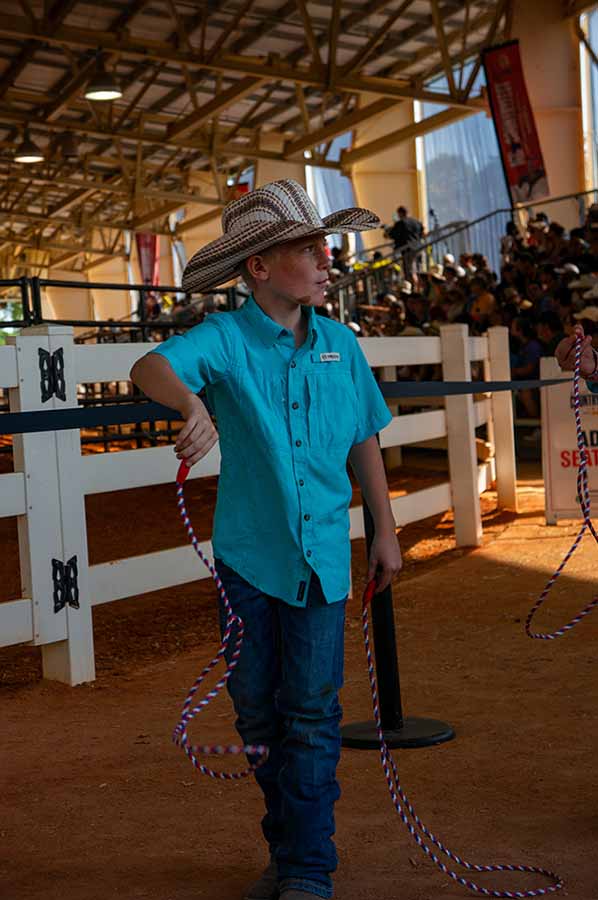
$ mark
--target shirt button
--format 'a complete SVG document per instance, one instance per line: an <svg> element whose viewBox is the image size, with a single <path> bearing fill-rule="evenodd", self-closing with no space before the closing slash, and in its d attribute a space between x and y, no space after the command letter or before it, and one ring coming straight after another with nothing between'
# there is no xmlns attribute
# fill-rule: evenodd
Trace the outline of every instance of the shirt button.
<svg viewBox="0 0 598 900"><path fill-rule="evenodd" d="M291 368L295 368L296 367L296 363L297 362L293 361L292 360L290 364Z"/></svg>
<svg viewBox="0 0 598 900"><path fill-rule="evenodd" d="M304 516L304 520L307 521L309 521L311 517L310 514L305 514Z"/></svg>
<svg viewBox="0 0 598 900"><path fill-rule="evenodd" d="M297 447L300 447L302 445L302 441L297 439L295 443Z"/></svg>
<svg viewBox="0 0 598 900"><path fill-rule="evenodd" d="M299 406L299 403L297 402L293 402L292 404L292 408L296 410Z"/></svg>
<svg viewBox="0 0 598 900"><path fill-rule="evenodd" d="M309 557L311 557L312 553L311 550L307 550L306 552L306 556Z"/></svg>
<svg viewBox="0 0 598 900"><path fill-rule="evenodd" d="M304 486L304 481L303 479L299 479L299 486Z"/></svg>

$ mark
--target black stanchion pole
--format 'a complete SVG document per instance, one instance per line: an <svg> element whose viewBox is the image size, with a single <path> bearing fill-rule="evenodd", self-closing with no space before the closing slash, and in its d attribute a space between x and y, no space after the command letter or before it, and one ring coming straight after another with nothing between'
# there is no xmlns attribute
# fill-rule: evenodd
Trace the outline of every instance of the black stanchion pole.
<svg viewBox="0 0 598 900"><path fill-rule="evenodd" d="M23 318L27 326L32 325L34 321L29 290L29 281L27 277L23 276L19 279L23 314Z"/></svg>
<svg viewBox="0 0 598 900"><path fill-rule="evenodd" d="M39 277L31 277L32 316L32 324L38 324L42 322L42 308L40 282Z"/></svg>
<svg viewBox="0 0 598 900"><path fill-rule="evenodd" d="M375 595L371 603L371 619L373 627L373 642L375 651L376 673L381 723L387 745L392 748L412 748L430 746L448 741L456 737L453 728L447 723L435 719L403 716L391 585L382 592ZM374 749L380 747L374 720L347 724L341 728L343 746L360 749ZM374 523L364 498L363 504L366 544L368 561L374 534Z"/></svg>

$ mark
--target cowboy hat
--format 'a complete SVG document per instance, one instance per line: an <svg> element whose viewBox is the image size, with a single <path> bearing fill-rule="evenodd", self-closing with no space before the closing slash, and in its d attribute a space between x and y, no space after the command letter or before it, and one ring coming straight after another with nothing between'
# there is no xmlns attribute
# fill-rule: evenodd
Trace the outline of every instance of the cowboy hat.
<svg viewBox="0 0 598 900"><path fill-rule="evenodd" d="M586 288L586 290L593 287L598 281L597 277L591 274L584 274L578 279L574 280L569 283L568 287L573 290Z"/></svg>
<svg viewBox="0 0 598 900"><path fill-rule="evenodd" d="M579 276L580 272L579 268L573 263L566 262L560 267L556 267L554 270L555 273L560 274L573 274Z"/></svg>
<svg viewBox="0 0 598 900"><path fill-rule="evenodd" d="M443 273L443 266L438 263L434 263L429 267L428 273L430 277L439 281L445 281L446 279Z"/></svg>
<svg viewBox="0 0 598 900"><path fill-rule="evenodd" d="M573 318L577 320L589 320L593 322L598 322L598 306L588 306L579 312L573 314Z"/></svg>
<svg viewBox="0 0 598 900"><path fill-rule="evenodd" d="M321 217L305 190L297 181L286 179L269 183L229 203L224 209L222 215L223 235L197 251L188 262L183 273L182 286L186 292L204 292L225 283L240 274L241 265L246 259L275 245L313 235L324 235L334 233L353 233L380 227L380 219L369 210L361 208L349 208Z"/></svg>

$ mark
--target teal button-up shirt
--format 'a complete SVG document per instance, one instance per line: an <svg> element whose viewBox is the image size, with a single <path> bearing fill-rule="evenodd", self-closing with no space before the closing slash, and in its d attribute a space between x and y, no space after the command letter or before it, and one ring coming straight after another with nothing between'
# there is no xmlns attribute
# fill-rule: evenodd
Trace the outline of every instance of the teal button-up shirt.
<svg viewBox="0 0 598 900"><path fill-rule="evenodd" d="M214 553L255 587L294 606L305 606L312 570L318 574L327 603L339 601L348 594L350 569L349 506L353 494L346 464L352 446L365 440L388 425L392 417L353 332L341 323L316 315L312 306L302 308L308 320L308 337L301 347L296 348L294 334L269 317L251 296L239 310L214 314L181 336L174 336L151 351L164 355L179 378L195 393L204 388L215 415L222 456L212 540Z"/></svg>

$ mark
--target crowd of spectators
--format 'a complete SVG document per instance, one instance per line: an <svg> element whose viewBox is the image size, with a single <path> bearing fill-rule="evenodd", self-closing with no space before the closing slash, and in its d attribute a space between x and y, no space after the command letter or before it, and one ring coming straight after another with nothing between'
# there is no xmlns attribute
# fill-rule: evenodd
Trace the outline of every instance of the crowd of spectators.
<svg viewBox="0 0 598 900"><path fill-rule="evenodd" d="M375 256L360 270L376 279L377 267L383 266L385 274L374 303L356 305L348 324L361 336L394 336L437 335L441 326L450 323L466 323L472 336L484 334L489 327L499 325L509 327L512 375L516 379L538 379L541 356L552 356L559 341L571 333L576 322L580 322L598 350L598 203L589 208L584 225L568 232L541 212L522 229L509 221L500 248L500 272L493 271L486 257L478 253L464 253L457 259L448 252L441 262L419 267L406 279L400 256L389 264L394 270L388 278L389 261ZM519 401L528 417L537 417L539 413L537 393L520 392Z"/></svg>
<svg viewBox="0 0 598 900"><path fill-rule="evenodd" d="M342 320L360 336L404 336L437 335L443 323L466 323L472 335L480 335L493 325L507 326L510 334L512 378L537 379L541 356L552 356L559 341L580 321L598 349L598 270L598 203L590 207L584 225L568 232L541 212L523 228L509 221L500 246L501 271L493 271L486 257L478 253L462 253L457 260L449 253L435 263L410 249L407 272L405 268L404 232L412 239L424 235L420 224L400 206L395 224L386 231L395 243L395 252L374 252L369 260L351 263L345 248L332 247L330 278L332 285L327 303L317 311L325 316ZM150 326L164 326L151 332L150 339L160 340L176 330L184 331L209 315L241 304L249 292L241 282L233 295L225 291L201 298L146 294L145 319ZM368 297L362 283L350 295L358 302L342 302L335 282L347 283L349 274L370 282ZM521 392L520 401L529 417L538 416L538 398L534 392Z"/></svg>

